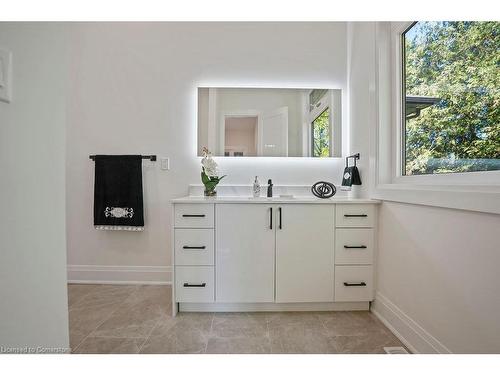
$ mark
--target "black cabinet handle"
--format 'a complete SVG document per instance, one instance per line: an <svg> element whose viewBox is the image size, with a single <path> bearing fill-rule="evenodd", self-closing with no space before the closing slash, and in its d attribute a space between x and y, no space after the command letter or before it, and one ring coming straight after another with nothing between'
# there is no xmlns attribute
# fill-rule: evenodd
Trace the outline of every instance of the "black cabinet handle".
<svg viewBox="0 0 500 375"><path fill-rule="evenodd" d="M205 287L206 285L206 283L196 284L184 283L183 286L186 287Z"/></svg>
<svg viewBox="0 0 500 375"><path fill-rule="evenodd" d="M282 209L283 208L279 207L279 229L282 229Z"/></svg>
<svg viewBox="0 0 500 375"><path fill-rule="evenodd" d="M270 225L269 229L273 229L273 209L271 206L270 211Z"/></svg>
<svg viewBox="0 0 500 375"><path fill-rule="evenodd" d="M344 214L344 217L348 217L346 218L353 217L366 217L369 215L365 214Z"/></svg>
<svg viewBox="0 0 500 375"><path fill-rule="evenodd" d="M182 217L204 217L207 215L203 214L183 214Z"/></svg>
<svg viewBox="0 0 500 375"><path fill-rule="evenodd" d="M183 246L183 249L204 249L207 247L205 246Z"/></svg>
<svg viewBox="0 0 500 375"><path fill-rule="evenodd" d="M364 282L357 283L353 283L343 282L344 286L348 287L353 286L366 286L366 283Z"/></svg>
<svg viewBox="0 0 500 375"><path fill-rule="evenodd" d="M344 248L347 249L353 249L357 248L361 249L365 249L368 247L364 245L356 246L344 245Z"/></svg>

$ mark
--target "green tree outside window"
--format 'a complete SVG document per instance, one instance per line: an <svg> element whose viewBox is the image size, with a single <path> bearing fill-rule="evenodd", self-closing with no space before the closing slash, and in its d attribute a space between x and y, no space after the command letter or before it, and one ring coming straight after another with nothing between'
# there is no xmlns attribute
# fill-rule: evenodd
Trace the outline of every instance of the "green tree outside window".
<svg viewBox="0 0 500 375"><path fill-rule="evenodd" d="M479 171L500 170L500 22L418 22L403 34L405 71L404 86L406 96L405 145L404 173L408 175ZM408 100L409 96L435 98L437 102L409 117L409 104Z"/></svg>
<svg viewBox="0 0 500 375"><path fill-rule="evenodd" d="M320 114L312 123L313 143L313 157L330 157L330 128L329 124L330 112L328 108Z"/></svg>

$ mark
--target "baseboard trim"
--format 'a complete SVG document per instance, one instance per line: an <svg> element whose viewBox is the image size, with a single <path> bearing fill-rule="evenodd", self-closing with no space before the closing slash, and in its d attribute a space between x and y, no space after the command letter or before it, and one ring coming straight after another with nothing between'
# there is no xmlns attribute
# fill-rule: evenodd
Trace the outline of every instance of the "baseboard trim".
<svg viewBox="0 0 500 375"><path fill-rule="evenodd" d="M160 285L171 285L172 275L172 267L168 266L106 266L84 265L67 265L67 273L68 283L87 284L137 284Z"/></svg>
<svg viewBox="0 0 500 375"><path fill-rule="evenodd" d="M452 353L448 348L417 323L387 298L377 291L375 299L372 303L371 310L394 335L413 353L440 354L448 354Z"/></svg>

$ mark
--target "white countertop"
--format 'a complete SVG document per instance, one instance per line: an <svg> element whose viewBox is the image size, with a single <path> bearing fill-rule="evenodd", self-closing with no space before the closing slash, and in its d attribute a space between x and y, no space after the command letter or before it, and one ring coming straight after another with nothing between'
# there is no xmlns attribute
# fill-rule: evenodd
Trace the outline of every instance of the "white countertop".
<svg viewBox="0 0 500 375"><path fill-rule="evenodd" d="M246 196L219 196L215 197L195 196L186 196L181 198L173 199L171 203L197 203L201 204L222 203L220 204L229 203L244 203L263 204L280 203L301 204L305 203L312 204L334 204L338 203L345 204L377 204L381 201L370 199L359 199L343 197L322 199L312 196L299 196L291 198L278 196L270 198L264 197L255 198Z"/></svg>

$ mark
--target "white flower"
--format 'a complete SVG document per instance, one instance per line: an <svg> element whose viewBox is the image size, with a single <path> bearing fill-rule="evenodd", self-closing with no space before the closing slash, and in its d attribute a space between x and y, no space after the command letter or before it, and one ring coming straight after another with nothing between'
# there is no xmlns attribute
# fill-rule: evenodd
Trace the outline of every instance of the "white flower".
<svg viewBox="0 0 500 375"><path fill-rule="evenodd" d="M205 173L210 177L217 177L218 175L218 168L217 164L210 156L202 158L202 164L205 170Z"/></svg>
<svg viewBox="0 0 500 375"><path fill-rule="evenodd" d="M204 148L203 150L204 156L201 162L202 165L205 171L205 174L209 177L218 177L218 167L217 163L213 160L211 154L208 150L208 149Z"/></svg>

